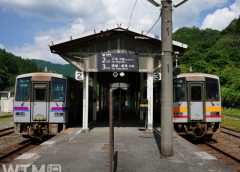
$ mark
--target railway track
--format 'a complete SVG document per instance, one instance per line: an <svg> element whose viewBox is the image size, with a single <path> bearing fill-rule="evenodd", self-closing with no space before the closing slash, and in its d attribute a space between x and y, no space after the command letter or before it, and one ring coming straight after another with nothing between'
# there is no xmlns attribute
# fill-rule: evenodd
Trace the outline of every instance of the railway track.
<svg viewBox="0 0 240 172"><path fill-rule="evenodd" d="M25 140L13 145L6 148L0 153L0 161L9 157L22 150L33 143L32 142L29 138L28 140Z"/></svg>
<svg viewBox="0 0 240 172"><path fill-rule="evenodd" d="M220 148L213 143L203 142L205 143L196 145L202 149L215 157L219 160L223 162L225 164L232 167L235 171L240 171L240 161L239 156L235 155L232 154L227 151Z"/></svg>
<svg viewBox="0 0 240 172"><path fill-rule="evenodd" d="M227 129L228 128L221 127L221 132L217 134L214 135L213 138L207 140L203 140L199 142L192 142L202 149L210 154L214 156L221 161L226 164L230 166L235 169L235 170L240 172L240 146L239 148L240 142L240 136L239 138L240 133L236 131Z"/></svg>
<svg viewBox="0 0 240 172"><path fill-rule="evenodd" d="M240 158L238 158L238 157L233 155L222 149L214 145L214 143L212 144L205 141L204 144L213 149L217 151L222 154L223 154L228 157L237 162L240 163Z"/></svg>
<svg viewBox="0 0 240 172"><path fill-rule="evenodd" d="M189 138L184 138L186 139L200 148L205 151L217 158L217 159L230 166L235 170L240 172L240 133L236 131L228 129L228 128L221 127L221 132L214 134L213 138L209 138L200 140L196 140Z"/></svg>
<svg viewBox="0 0 240 172"><path fill-rule="evenodd" d="M221 126L221 131L220 129L221 132L235 137L240 139L240 133L234 130L227 128Z"/></svg>
<svg viewBox="0 0 240 172"><path fill-rule="evenodd" d="M217 158L219 160L225 164L232 167L235 171L239 171L240 172L240 155L234 151L233 152L233 148L225 146L225 150L222 145L218 143L217 142L217 141L213 139L210 141L204 141L197 143L193 143L197 146L206 152ZM236 153L233 153L234 152Z"/></svg>
<svg viewBox="0 0 240 172"><path fill-rule="evenodd" d="M0 137L1 137L14 133L14 127L6 127L8 128L0 129Z"/></svg>

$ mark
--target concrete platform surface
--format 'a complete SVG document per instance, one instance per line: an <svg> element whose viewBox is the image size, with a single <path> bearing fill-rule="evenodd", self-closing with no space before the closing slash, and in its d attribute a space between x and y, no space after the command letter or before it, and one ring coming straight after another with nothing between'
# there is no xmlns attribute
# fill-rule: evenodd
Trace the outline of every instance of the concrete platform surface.
<svg viewBox="0 0 240 172"><path fill-rule="evenodd" d="M145 133L144 128L134 127L115 127L115 170L121 172L157 172L161 171L174 172L220 172L233 171L233 170L209 154L176 135L174 137L174 156L166 158L160 157L159 146L157 143L160 143L160 135L158 130L156 130L152 133ZM26 171L31 171L34 169L41 170L57 171L61 168L61 172L104 172L108 171L108 135L109 137L108 127L97 127L92 129L89 133L81 133L81 128L74 128L66 130L55 137L30 151L24 160L24 156L13 161L12 164L18 165L21 164L28 164L28 167Z"/></svg>

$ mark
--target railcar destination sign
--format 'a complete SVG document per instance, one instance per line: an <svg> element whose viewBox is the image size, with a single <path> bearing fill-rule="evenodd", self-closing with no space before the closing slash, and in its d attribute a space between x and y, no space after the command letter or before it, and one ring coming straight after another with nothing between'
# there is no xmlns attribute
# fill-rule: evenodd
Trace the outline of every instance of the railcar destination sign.
<svg viewBox="0 0 240 172"><path fill-rule="evenodd" d="M138 72L139 68L138 61L138 56L134 53L98 53L98 70L104 72L123 71Z"/></svg>

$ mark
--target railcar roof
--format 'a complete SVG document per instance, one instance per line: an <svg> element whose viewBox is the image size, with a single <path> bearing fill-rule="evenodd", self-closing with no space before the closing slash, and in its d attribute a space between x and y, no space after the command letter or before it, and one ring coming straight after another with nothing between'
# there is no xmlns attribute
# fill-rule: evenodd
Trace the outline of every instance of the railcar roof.
<svg viewBox="0 0 240 172"><path fill-rule="evenodd" d="M35 73L29 73L18 75L17 78L32 77L32 76L35 77L33 76L40 77L50 77L63 78L67 78L61 74L54 73L44 72L37 72Z"/></svg>
<svg viewBox="0 0 240 172"><path fill-rule="evenodd" d="M179 78L186 77L188 79L189 77L189 79L194 77L199 78L203 78L207 77L217 79L219 80L219 77L215 75L203 73L182 73L184 74L180 74L176 77Z"/></svg>

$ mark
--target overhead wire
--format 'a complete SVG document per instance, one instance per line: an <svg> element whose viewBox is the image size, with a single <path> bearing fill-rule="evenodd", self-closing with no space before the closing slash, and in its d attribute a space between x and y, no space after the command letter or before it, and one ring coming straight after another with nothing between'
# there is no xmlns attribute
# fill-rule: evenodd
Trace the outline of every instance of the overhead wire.
<svg viewBox="0 0 240 172"><path fill-rule="evenodd" d="M161 13L160 13L157 19L148 31L147 31L145 35L149 34L151 31L159 21L161 18Z"/></svg>
<svg viewBox="0 0 240 172"><path fill-rule="evenodd" d="M130 27L132 16L136 5L138 1L139 0L135 0L135 2L132 9L130 16L128 25L127 29Z"/></svg>

